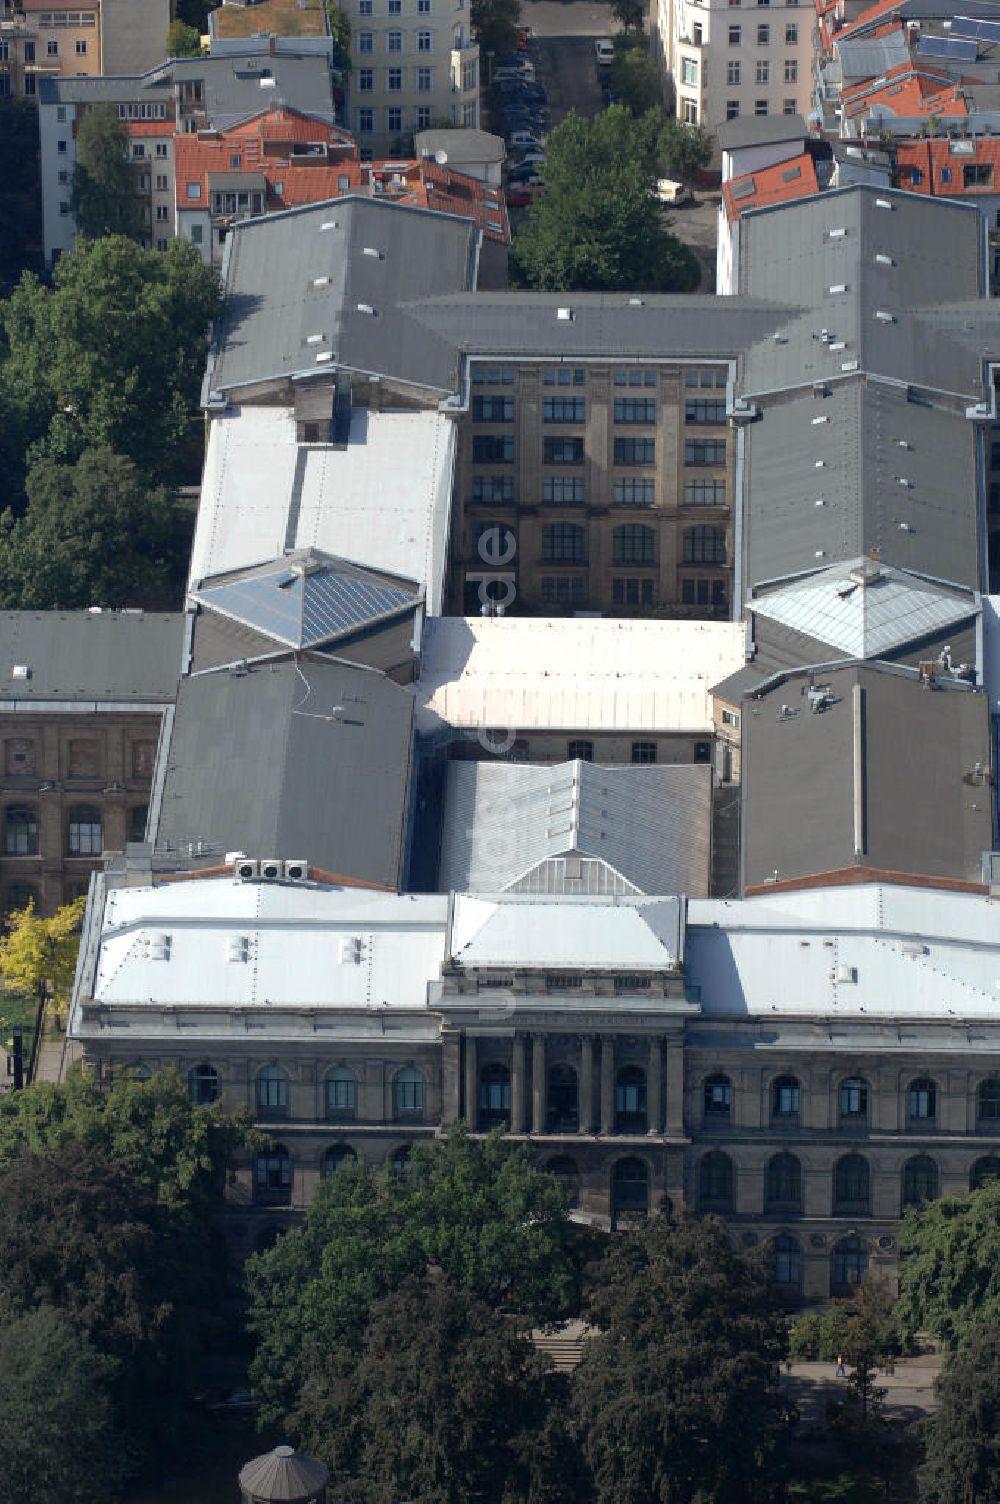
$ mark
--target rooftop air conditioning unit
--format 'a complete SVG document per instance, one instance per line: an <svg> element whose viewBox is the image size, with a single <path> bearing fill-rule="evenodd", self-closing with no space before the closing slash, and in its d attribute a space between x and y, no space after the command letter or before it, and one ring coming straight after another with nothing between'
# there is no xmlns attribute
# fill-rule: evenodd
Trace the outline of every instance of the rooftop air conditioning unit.
<svg viewBox="0 0 1000 1504"><path fill-rule="evenodd" d="M260 862L260 875L263 879L270 880L275 880L280 879L283 875L283 865L281 861L277 859L268 859Z"/></svg>
<svg viewBox="0 0 1000 1504"><path fill-rule="evenodd" d="M309 877L309 866L305 860L291 860L283 863L283 874L286 880L296 882L306 882Z"/></svg>
<svg viewBox="0 0 1000 1504"><path fill-rule="evenodd" d="M256 880L260 875L260 864L255 860L241 858L235 862L235 876L242 881L249 881Z"/></svg>

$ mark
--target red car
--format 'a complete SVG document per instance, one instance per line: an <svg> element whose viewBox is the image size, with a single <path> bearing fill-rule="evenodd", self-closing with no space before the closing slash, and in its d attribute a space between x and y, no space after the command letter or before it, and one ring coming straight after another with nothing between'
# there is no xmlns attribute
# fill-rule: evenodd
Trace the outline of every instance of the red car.
<svg viewBox="0 0 1000 1504"><path fill-rule="evenodd" d="M506 196L508 207L524 207L530 205L536 197L544 191L544 185L540 182L530 182L524 183L514 183L508 186Z"/></svg>

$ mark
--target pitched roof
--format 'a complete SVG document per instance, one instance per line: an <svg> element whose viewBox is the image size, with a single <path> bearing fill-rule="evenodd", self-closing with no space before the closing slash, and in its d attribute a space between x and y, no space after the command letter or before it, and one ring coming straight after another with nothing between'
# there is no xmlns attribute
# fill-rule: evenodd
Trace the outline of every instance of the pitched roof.
<svg viewBox="0 0 1000 1504"><path fill-rule="evenodd" d="M530 765L500 761L448 763L438 885L441 890L548 894L707 893L709 884L712 774L708 765L603 766L577 760L555 765Z"/></svg>
<svg viewBox="0 0 1000 1504"><path fill-rule="evenodd" d="M896 147L896 159L902 186L915 193L948 197L971 197L996 194L1000 189L1000 140L994 137L979 136L955 140L944 138L905 142L901 140ZM991 176L988 181L977 180L966 183L964 170L969 164L990 169Z"/></svg>
<svg viewBox="0 0 1000 1504"><path fill-rule="evenodd" d="M298 550L264 565L205 582L191 593L191 599L202 607L225 616L284 645L299 649L327 645L366 628L414 610L424 594L417 584L332 557L314 549Z"/></svg>
<svg viewBox="0 0 1000 1504"><path fill-rule="evenodd" d="M856 659L878 658L905 643L919 640L979 613L973 593L949 591L905 571L885 566L869 558L858 558L809 575L775 589L752 596L748 603L749 609L805 635L829 644Z"/></svg>
<svg viewBox="0 0 1000 1504"><path fill-rule="evenodd" d="M675 971L683 957L683 900L677 897L563 898L550 900L508 895L492 899L456 894L452 912L449 941L450 959L459 966L533 969L630 971Z"/></svg>
<svg viewBox="0 0 1000 1504"><path fill-rule="evenodd" d="M727 181L722 188L728 219L733 222L752 209L786 202L819 192L819 185L812 156L806 152L795 158Z"/></svg>

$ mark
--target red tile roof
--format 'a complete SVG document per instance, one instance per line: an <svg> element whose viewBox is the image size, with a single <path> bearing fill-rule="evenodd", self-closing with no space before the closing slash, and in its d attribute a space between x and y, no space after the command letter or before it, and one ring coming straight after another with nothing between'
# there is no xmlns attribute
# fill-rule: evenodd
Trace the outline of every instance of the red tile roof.
<svg viewBox="0 0 1000 1504"><path fill-rule="evenodd" d="M728 181L723 186L722 193L730 223L735 222L746 211L810 196L819 192L819 185L812 156L807 152L795 158ZM752 191L733 195L738 185L744 188L748 184L752 184Z"/></svg>
<svg viewBox="0 0 1000 1504"><path fill-rule="evenodd" d="M131 121L126 123L129 135L139 138L148 137L166 137L173 136L175 132L175 122L171 120L164 120L160 121Z"/></svg>
<svg viewBox="0 0 1000 1504"><path fill-rule="evenodd" d="M979 137L952 142L944 138L897 144L896 155L901 187L917 193L950 197L971 197L1000 193L1000 139ZM966 184L963 168L973 164L991 169L992 182Z"/></svg>
<svg viewBox="0 0 1000 1504"><path fill-rule="evenodd" d="M842 90L842 99L846 117L852 118L865 113L875 104L881 105L897 117L927 116L934 114L953 116L966 115L968 111L961 87L945 73L926 67L918 68L911 62L904 62L874 80L869 80Z"/></svg>

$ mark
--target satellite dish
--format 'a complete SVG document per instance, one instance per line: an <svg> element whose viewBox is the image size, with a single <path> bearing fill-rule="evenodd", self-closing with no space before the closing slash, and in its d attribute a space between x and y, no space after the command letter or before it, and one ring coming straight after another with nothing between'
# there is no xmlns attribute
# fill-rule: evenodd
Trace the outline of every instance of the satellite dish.
<svg viewBox="0 0 1000 1504"><path fill-rule="evenodd" d="M446 151L441 149L434 153L434 158L438 165L445 165L448 160L448 155Z"/></svg>

